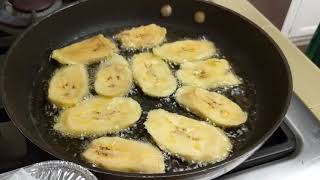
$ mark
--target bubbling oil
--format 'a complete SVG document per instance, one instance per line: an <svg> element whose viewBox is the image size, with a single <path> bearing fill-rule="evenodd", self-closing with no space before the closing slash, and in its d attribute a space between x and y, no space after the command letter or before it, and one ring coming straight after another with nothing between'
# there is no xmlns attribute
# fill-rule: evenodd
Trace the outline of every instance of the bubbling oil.
<svg viewBox="0 0 320 180"><path fill-rule="evenodd" d="M64 136L55 131L52 127L60 113L63 109L57 107L47 100L48 83L54 71L61 66L54 61L50 60L48 64L50 70L45 72L46 81L40 80L33 85L41 88L35 91L31 98L33 98L31 108L35 119L43 119L39 122L37 122L38 128L44 139L54 148L69 160L96 167L96 164L89 164L82 158L81 154L88 145L95 137L84 137L77 139ZM230 138L233 145L233 151L237 151L243 147L246 140L250 137L254 122L256 118L256 94L254 84L244 77L241 76L241 71L230 62L234 72L242 79L242 84L237 86L212 89L212 90L229 98L238 104L242 109L248 113L248 119L246 123L236 128L224 129L228 137ZM143 124L146 120L147 115L150 110L159 108L205 122L205 119L200 118L193 114L189 111L179 106L174 99L174 94L163 98L157 98L146 96L137 85L133 85L127 96L132 98L140 104L143 111L139 120L132 126L117 133L111 134L106 134L106 136L117 136L129 139L137 140L150 143L157 146L155 142L147 132ZM209 165L206 163L192 162L188 162L181 157L162 151L165 159L166 168L166 172L177 172L186 171L203 167ZM87 98L91 96L97 95L94 89L94 81L96 72L99 66L98 62L87 67L89 73L90 83L90 94ZM142 52L150 52L152 49L134 50L123 50L119 53L123 56L130 62L133 55ZM171 42L183 39L188 39L184 37L177 36L178 32L168 29L167 42ZM174 75L179 66L168 62L170 68ZM214 57L217 58L227 58L218 50ZM210 39L205 36L198 36L199 39ZM109 31L104 35L111 37ZM118 30L114 30L110 32L113 34ZM178 82L178 88L183 85Z"/></svg>

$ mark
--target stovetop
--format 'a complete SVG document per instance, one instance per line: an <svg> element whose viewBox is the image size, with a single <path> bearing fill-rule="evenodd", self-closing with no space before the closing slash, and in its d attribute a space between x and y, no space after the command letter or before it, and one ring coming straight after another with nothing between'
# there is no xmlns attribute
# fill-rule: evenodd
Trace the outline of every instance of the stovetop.
<svg viewBox="0 0 320 180"><path fill-rule="evenodd" d="M286 179L294 180L311 175L307 180L319 179L318 170L310 171L313 167L315 169L320 167L320 123L295 94L292 99L288 112L282 124L263 146L253 155L235 169L218 179L235 180L243 180L258 179L263 180ZM15 169L42 161L56 159L34 145L20 133L10 120L3 109L0 109L0 174ZM67 5L76 0L42 0L46 2L41 6L36 4L37 11L25 12L13 7L14 2L18 0L0 0L0 69L4 55L18 33L22 31L34 20L41 17L50 12ZM3 15L10 15L11 20L21 23L21 18L29 22L17 26L3 22ZM35 1L33 0L20 0L21 1ZM19 7L23 9L27 7Z"/></svg>

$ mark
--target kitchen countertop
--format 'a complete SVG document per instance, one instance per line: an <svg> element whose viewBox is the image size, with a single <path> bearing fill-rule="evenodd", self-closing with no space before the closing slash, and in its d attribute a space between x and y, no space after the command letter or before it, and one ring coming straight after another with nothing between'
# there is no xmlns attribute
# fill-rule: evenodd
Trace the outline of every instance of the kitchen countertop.
<svg viewBox="0 0 320 180"><path fill-rule="evenodd" d="M292 73L293 79L293 87L294 91L301 99L309 109L313 112L316 117L320 120L320 69L315 65L286 37L267 19L251 4L246 0L211 0L214 2L221 5L226 7L243 15L261 27L277 42L279 46L282 50L287 59Z"/></svg>

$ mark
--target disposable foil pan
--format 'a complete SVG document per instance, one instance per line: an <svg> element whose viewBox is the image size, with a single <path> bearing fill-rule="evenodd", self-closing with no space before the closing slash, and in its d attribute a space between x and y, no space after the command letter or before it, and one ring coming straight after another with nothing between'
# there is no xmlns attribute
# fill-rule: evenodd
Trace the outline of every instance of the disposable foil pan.
<svg viewBox="0 0 320 180"><path fill-rule="evenodd" d="M0 175L0 179L10 179L10 177L19 176L21 176L21 174L25 174L29 175L35 179L38 180L97 180L97 179L90 171L83 167L74 163L64 161L60 161L56 160L54 161L49 161L37 163L26 167L3 174Z"/></svg>

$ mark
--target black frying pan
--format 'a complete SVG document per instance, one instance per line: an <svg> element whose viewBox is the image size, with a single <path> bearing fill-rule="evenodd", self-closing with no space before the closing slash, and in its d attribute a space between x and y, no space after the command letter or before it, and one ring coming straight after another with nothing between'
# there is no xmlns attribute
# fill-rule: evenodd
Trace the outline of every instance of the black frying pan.
<svg viewBox="0 0 320 180"><path fill-rule="evenodd" d="M76 162L87 167L101 177L124 178L162 178L175 179L184 178L188 179L213 178L221 175L229 171L238 165L251 155L256 149L260 147L279 125L286 112L292 92L291 76L288 65L282 53L277 46L263 30L242 16L213 3L190 0L119 0L113 1L91 0L82 2L76 5L59 11L36 23L20 36L11 48L5 61L1 77L2 89L2 98L4 106L11 119L24 135L41 148L57 158ZM52 114L57 113L48 102L46 97L47 81L59 64L49 58L51 51L94 34L103 33L109 36L125 28L151 23L155 23L167 28L169 32L167 40L172 41L183 37L198 38L204 35L210 40L214 41L216 45L224 56L229 59L236 73L245 79L245 84L239 87L246 92L238 96L229 90L221 92L235 101L244 109L249 112L249 121L244 125L250 131L233 139L234 151L230 157L223 161L215 164L180 172L169 172L162 174L151 175L115 172L99 169L86 164L79 156L81 140L64 138L56 134L51 128L53 119ZM139 92L134 98L140 102L144 110L153 109L153 98L140 96ZM170 4L173 8L173 15L165 18L160 16L160 8L165 4ZM201 9L206 15L206 21L202 24L195 23L193 19L194 13ZM164 108L189 116L193 115L183 111L180 107L175 108L164 104ZM144 132L134 131L135 137L143 136ZM235 133L236 129L227 129L227 133Z"/></svg>

